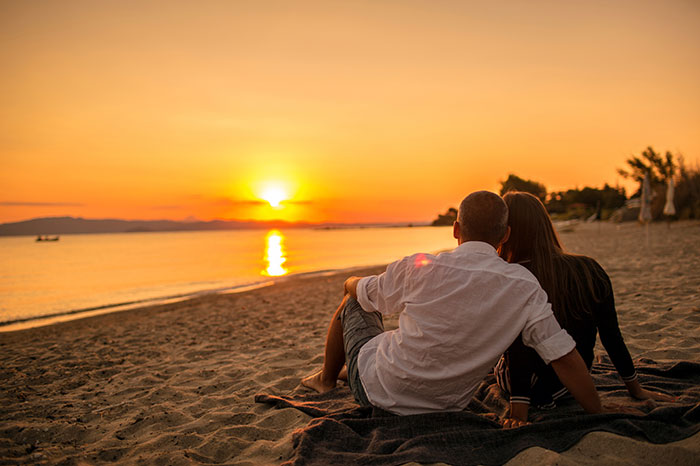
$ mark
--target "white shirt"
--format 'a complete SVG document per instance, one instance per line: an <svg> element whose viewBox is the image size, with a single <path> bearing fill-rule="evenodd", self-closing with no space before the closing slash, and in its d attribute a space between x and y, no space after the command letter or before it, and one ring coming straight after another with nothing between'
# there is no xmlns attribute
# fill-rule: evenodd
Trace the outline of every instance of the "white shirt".
<svg viewBox="0 0 700 466"><path fill-rule="evenodd" d="M502 260L490 244L470 240L453 250L438 255L416 254L390 264L383 274L362 278L357 285L358 301L364 310L387 314L400 313L398 328L378 335L364 345L358 355L359 375L368 398L373 405L397 414L414 414L438 411L460 411L467 406L475 390L500 357L521 332L525 344L534 348L546 363L566 355L575 348L575 342L560 326L553 315L545 293L534 276L525 267Z"/></svg>

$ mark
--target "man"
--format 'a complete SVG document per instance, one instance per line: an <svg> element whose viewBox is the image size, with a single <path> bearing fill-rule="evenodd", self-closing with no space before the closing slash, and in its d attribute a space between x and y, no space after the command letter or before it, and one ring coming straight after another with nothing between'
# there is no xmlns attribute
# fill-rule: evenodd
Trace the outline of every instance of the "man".
<svg viewBox="0 0 700 466"><path fill-rule="evenodd" d="M507 208L501 196L480 190L462 200L453 231L459 247L439 255L417 254L390 264L382 275L350 278L344 284L346 295L331 321L327 335L323 367L321 371L302 380L302 384L323 393L334 388L340 371L346 362L348 383L355 398L362 405L372 405L397 414L414 414L439 411L460 411L467 406L475 390L510 344L522 333L524 343L535 349L545 362L550 363L563 383L588 413L602 413L600 400L584 363L575 348L575 341L557 324L546 295L533 275L522 266L505 262L497 254L498 247L508 239ZM400 313L398 329L384 332L381 314ZM514 427L525 423L512 418L504 422L505 427Z"/></svg>

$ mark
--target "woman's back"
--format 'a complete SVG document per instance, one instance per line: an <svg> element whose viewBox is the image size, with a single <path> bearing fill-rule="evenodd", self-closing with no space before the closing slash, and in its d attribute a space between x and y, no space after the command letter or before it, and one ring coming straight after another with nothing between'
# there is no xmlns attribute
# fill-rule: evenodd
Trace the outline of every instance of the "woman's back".
<svg viewBox="0 0 700 466"><path fill-rule="evenodd" d="M562 326L576 341L578 350L588 367L592 365L597 334L600 334L602 344L622 377L626 378L634 375L634 367L620 331L615 306L612 284L606 272L594 259L584 256L564 254L555 258L556 268L565 278L566 287L557 291L558 297L554 310L555 315ZM575 292L567 292L570 290L578 290Z"/></svg>
<svg viewBox="0 0 700 466"><path fill-rule="evenodd" d="M499 251L500 256L510 262L522 264L531 271L547 294L558 322L576 341L577 349L589 369L593 362L597 334L632 396L639 399L651 398L669 400L669 396L645 390L638 382L633 363L619 329L611 281L601 266L593 258L566 253L541 200L526 192L508 192L503 197L509 210L510 237L502 245ZM534 351L524 345L519 337L505 353L495 370L499 385L511 394L511 416L516 405L518 413L515 417L521 420L527 420L527 409L522 409L532 401L539 405L546 405L566 393L552 368L546 365Z"/></svg>
<svg viewBox="0 0 700 466"><path fill-rule="evenodd" d="M562 253L555 256L551 262L552 271L555 278L548 283L543 283L543 287L550 297L555 315L560 324L576 341L578 351L589 369L592 366L597 333L601 335L601 341L622 379L626 381L633 380L636 376L633 362L627 349L620 331L614 301L614 296L610 279L600 265L590 257ZM506 352L505 360L509 373L511 395L524 402L531 401L538 405L549 405L558 397L566 393L551 367L546 365L536 353L524 345L517 339ZM524 262L523 265L531 270L538 280L537 271L532 262Z"/></svg>

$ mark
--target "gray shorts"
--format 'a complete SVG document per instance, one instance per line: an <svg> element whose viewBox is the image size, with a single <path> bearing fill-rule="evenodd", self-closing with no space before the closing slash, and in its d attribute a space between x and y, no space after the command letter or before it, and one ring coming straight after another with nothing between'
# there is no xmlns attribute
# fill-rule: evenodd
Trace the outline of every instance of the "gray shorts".
<svg viewBox="0 0 700 466"><path fill-rule="evenodd" d="M371 406L361 382L357 365L358 355L362 346L377 335L384 332L383 322L381 314L377 312L365 312L355 298L349 297L340 316L343 331L343 336L349 386L357 402L362 406Z"/></svg>

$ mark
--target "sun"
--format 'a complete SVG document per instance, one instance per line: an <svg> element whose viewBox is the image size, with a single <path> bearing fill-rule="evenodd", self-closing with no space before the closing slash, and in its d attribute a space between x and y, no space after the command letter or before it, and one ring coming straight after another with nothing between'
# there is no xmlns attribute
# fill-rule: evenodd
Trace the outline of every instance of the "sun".
<svg viewBox="0 0 700 466"><path fill-rule="evenodd" d="M288 199L288 195L283 187L278 185L267 185L263 190L260 195L261 198L269 203L271 207L276 208L282 207L282 202Z"/></svg>

